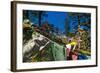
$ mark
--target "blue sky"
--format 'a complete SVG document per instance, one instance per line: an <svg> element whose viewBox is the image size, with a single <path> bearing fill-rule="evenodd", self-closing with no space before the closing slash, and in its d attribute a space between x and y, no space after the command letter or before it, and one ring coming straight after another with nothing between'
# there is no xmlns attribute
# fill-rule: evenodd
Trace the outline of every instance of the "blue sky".
<svg viewBox="0 0 100 73"><path fill-rule="evenodd" d="M73 20L72 18L68 16L68 12L61 12L49 11L45 11L47 15L48 16L43 16L41 21L44 22L46 21L50 24L52 24L59 29L60 32L65 32L65 28L66 30L65 26L66 22L66 18L70 20L69 21L70 30L68 31L75 32L76 29L78 25L78 21L77 20ZM38 18L34 17L30 12L29 15L30 21L38 25ZM82 19L80 20L82 21L87 20L84 18ZM83 27L82 26L82 28L83 28ZM85 28L85 27L84 26L84 28Z"/></svg>
<svg viewBox="0 0 100 73"><path fill-rule="evenodd" d="M62 32L66 31L65 30L65 21L67 14L68 13L62 12L47 12L48 16L49 17L44 17L44 22L45 20L48 21L51 25L52 23L55 27L59 27L57 28Z"/></svg>

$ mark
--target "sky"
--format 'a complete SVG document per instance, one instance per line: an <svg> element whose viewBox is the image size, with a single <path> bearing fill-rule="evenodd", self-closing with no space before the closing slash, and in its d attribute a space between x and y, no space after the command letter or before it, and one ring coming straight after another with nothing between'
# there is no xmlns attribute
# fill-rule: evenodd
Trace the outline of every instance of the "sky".
<svg viewBox="0 0 100 73"><path fill-rule="evenodd" d="M66 22L66 18L70 20L69 21L70 30L68 31L75 32L76 28L77 28L78 24L77 20L73 20L72 18L68 16L68 12L61 12L49 11L45 11L47 16L43 16L41 21L43 22L48 21L49 24L52 24L60 30L60 32L65 32L65 28L66 30L65 26ZM31 13L29 13L29 17L31 22L37 24L38 26L38 18L34 17ZM83 21L86 19L84 18L82 19L80 20ZM82 29L84 27L83 25Z"/></svg>
<svg viewBox="0 0 100 73"><path fill-rule="evenodd" d="M41 21L43 22L48 21L48 23L52 24L60 30L60 32L65 32L65 21L67 14L66 12L56 12L50 11L46 11L46 15L48 16L43 16ZM29 15L30 21L38 25L38 18L37 18L33 16L32 16L31 12Z"/></svg>
<svg viewBox="0 0 100 73"><path fill-rule="evenodd" d="M65 30L65 24L66 20L65 22L67 14L68 13L62 12L47 12L48 16L49 17L44 17L44 20L48 21L49 23L54 25L56 27L62 32L66 31Z"/></svg>

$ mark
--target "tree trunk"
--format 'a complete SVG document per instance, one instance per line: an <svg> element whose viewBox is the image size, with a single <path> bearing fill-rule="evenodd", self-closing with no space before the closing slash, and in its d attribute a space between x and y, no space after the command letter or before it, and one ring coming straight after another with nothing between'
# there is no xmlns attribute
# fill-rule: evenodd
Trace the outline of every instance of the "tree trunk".
<svg viewBox="0 0 100 73"><path fill-rule="evenodd" d="M39 21L38 19L39 23L39 26L41 26L41 18L42 12L40 10L39 15Z"/></svg>

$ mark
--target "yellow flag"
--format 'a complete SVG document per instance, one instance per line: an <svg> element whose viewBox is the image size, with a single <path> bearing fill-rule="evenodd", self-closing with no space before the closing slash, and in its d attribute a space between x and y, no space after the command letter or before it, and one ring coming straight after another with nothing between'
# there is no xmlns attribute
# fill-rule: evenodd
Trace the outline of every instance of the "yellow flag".
<svg viewBox="0 0 100 73"><path fill-rule="evenodd" d="M77 45L77 42L72 42L69 44L73 45Z"/></svg>

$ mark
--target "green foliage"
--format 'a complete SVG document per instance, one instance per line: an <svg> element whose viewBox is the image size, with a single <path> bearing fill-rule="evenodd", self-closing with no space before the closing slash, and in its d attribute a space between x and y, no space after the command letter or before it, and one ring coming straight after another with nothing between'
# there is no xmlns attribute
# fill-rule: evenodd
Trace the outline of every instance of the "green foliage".
<svg viewBox="0 0 100 73"><path fill-rule="evenodd" d="M81 35L81 40L82 40L81 44L81 48L84 49L90 49L91 41L90 40L89 33L86 31L84 31Z"/></svg>
<svg viewBox="0 0 100 73"><path fill-rule="evenodd" d="M23 42L24 40L23 44L25 44L28 40L32 39L32 34L34 31L32 27L26 27L24 28L23 29ZM31 24L26 24L29 25Z"/></svg>
<svg viewBox="0 0 100 73"><path fill-rule="evenodd" d="M68 31L67 36L72 37L76 36L75 35L75 33L69 32Z"/></svg>
<svg viewBox="0 0 100 73"><path fill-rule="evenodd" d="M81 49L80 52L82 54L86 55L91 56L91 52L90 51Z"/></svg>

